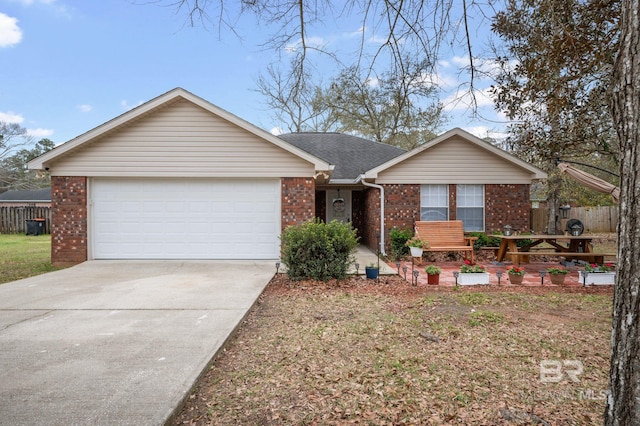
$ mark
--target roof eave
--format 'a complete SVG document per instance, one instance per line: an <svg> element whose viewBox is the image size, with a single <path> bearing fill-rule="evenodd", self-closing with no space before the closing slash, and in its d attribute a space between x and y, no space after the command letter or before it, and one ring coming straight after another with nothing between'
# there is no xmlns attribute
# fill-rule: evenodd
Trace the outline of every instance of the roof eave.
<svg viewBox="0 0 640 426"><path fill-rule="evenodd" d="M47 200L0 200L0 203L49 203L52 201L49 199Z"/></svg>
<svg viewBox="0 0 640 426"><path fill-rule="evenodd" d="M347 179L330 179L328 183L330 184L343 185L351 185L359 183L360 180L359 177L355 179L345 178Z"/></svg>

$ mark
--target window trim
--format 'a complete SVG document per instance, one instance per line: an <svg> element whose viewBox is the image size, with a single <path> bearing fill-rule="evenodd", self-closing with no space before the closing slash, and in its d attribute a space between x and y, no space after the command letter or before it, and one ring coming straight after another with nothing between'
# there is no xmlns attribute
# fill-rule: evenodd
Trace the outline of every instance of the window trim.
<svg viewBox="0 0 640 426"><path fill-rule="evenodd" d="M428 221L429 219L423 219L423 208L446 209L445 218L440 220L449 220L450 218L451 207L449 197L449 184L420 184L420 221ZM445 204L440 206L441 205L427 205L423 204L424 197L426 196L425 191L428 187L432 188L436 187L440 187L444 188L444 198ZM439 219L430 219L433 221L437 220Z"/></svg>
<svg viewBox="0 0 640 426"><path fill-rule="evenodd" d="M475 209L480 208L482 209L482 222L481 229L477 230L475 229L471 230L464 228L465 232L485 232L486 226L486 186L483 184L456 184L456 216L458 219L460 215L458 214L460 209L466 209L471 208ZM462 191L460 191L460 186L477 187L482 187L482 198L481 205L460 207L460 195Z"/></svg>

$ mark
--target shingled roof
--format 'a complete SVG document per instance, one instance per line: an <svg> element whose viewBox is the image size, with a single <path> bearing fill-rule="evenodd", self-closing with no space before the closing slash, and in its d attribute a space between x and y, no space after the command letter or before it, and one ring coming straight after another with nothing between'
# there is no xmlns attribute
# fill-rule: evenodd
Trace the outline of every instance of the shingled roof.
<svg viewBox="0 0 640 426"><path fill-rule="evenodd" d="M44 189L32 190L8 190L0 195L0 202L51 202L51 188L42 188Z"/></svg>
<svg viewBox="0 0 640 426"><path fill-rule="evenodd" d="M308 132L292 133L278 135L281 139L335 166L334 170L331 176L331 181L342 180L355 181L361 174L390 160L406 152L406 150L393 146L350 135L338 133Z"/></svg>

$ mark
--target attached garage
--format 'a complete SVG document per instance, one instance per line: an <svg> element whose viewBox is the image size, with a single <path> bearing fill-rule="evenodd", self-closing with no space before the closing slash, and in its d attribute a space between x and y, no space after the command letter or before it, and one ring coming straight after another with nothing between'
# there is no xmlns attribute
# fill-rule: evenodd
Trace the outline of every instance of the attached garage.
<svg viewBox="0 0 640 426"><path fill-rule="evenodd" d="M50 171L52 187L52 262L57 265L73 264L92 259L278 259L280 252L280 233L286 226L312 220L315 212L315 184L331 174L332 165L178 87L62 145L30 162L29 168Z"/></svg>
<svg viewBox="0 0 640 426"><path fill-rule="evenodd" d="M90 227L92 258L97 259L247 259L276 259L279 255L280 213L280 183L278 179L257 180L223 179L127 179L94 178L89 185L89 195L92 202Z"/></svg>

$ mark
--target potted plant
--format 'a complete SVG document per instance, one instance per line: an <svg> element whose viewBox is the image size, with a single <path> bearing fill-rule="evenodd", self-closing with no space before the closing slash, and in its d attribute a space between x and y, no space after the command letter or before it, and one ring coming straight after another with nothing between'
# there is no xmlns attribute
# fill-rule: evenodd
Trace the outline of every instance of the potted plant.
<svg viewBox="0 0 640 426"><path fill-rule="evenodd" d="M406 244L410 249L412 257L422 257L423 251L424 249L428 248L428 243L416 237L413 237L406 242Z"/></svg>
<svg viewBox="0 0 640 426"><path fill-rule="evenodd" d="M427 283L431 285L438 285L439 283L439 277L441 272L441 268L437 266L433 265L430 265L425 268L425 272L427 273Z"/></svg>
<svg viewBox="0 0 640 426"><path fill-rule="evenodd" d="M461 267L460 272L457 278L457 284L464 285L489 284L489 274L490 273L486 272L486 267L484 265L472 264L469 260L465 260L465 263Z"/></svg>
<svg viewBox="0 0 640 426"><path fill-rule="evenodd" d="M371 279L375 279L377 278L379 273L379 269L377 265L373 262L371 263L365 267L365 270L366 278Z"/></svg>
<svg viewBox="0 0 640 426"><path fill-rule="evenodd" d="M556 266L547 268L547 272L550 276L551 282L556 285L560 285L564 284L565 278L569 271L559 266Z"/></svg>
<svg viewBox="0 0 640 426"><path fill-rule="evenodd" d="M526 272L524 268L525 267L515 266L511 266L505 271L508 273L509 279L511 283L517 285L522 284L524 276Z"/></svg>
<svg viewBox="0 0 640 426"><path fill-rule="evenodd" d="M615 283L615 272L613 263L607 263L599 265L592 263L585 265L584 271L579 271L579 281L585 285L589 284L600 285L607 285Z"/></svg>

